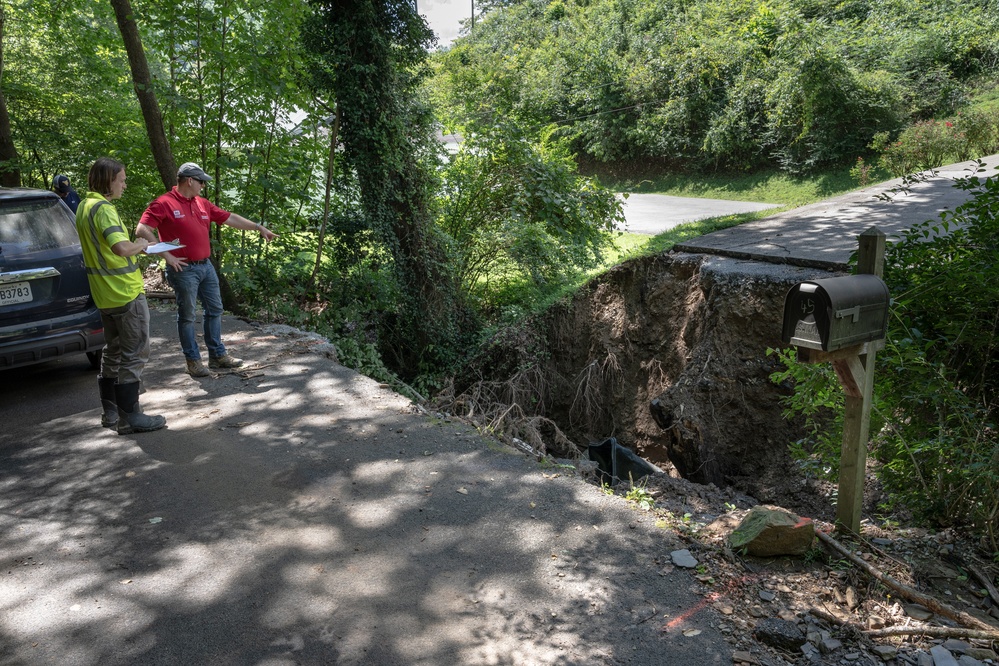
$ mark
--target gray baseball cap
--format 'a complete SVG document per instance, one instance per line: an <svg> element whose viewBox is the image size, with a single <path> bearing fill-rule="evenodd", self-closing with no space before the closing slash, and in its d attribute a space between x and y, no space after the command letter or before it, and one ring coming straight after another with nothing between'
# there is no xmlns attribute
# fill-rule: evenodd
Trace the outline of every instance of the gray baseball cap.
<svg viewBox="0 0 999 666"><path fill-rule="evenodd" d="M69 178L65 175L59 174L54 177L53 182L53 190L62 194L68 194L71 188Z"/></svg>
<svg viewBox="0 0 999 666"><path fill-rule="evenodd" d="M205 182L212 180L198 164L191 162L182 164L177 173L178 178L185 177L190 177Z"/></svg>

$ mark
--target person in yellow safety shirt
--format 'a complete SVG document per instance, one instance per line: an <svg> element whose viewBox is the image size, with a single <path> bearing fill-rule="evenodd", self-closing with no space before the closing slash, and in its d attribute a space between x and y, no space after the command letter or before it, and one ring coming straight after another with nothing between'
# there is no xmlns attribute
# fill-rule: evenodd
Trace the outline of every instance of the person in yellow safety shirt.
<svg viewBox="0 0 999 666"><path fill-rule="evenodd" d="M126 173L123 163L108 157L101 157L91 167L88 177L89 192L77 209L76 228L81 242L91 293L102 319L106 341L98 380L99 392L103 407L102 426L118 430L118 434L153 431L166 426L165 417L143 414L139 405L140 379L150 353L149 328L150 315L144 292L142 272L133 257L146 249L150 243L142 237L133 242L120 220L115 206L111 202L120 198L126 188Z"/></svg>

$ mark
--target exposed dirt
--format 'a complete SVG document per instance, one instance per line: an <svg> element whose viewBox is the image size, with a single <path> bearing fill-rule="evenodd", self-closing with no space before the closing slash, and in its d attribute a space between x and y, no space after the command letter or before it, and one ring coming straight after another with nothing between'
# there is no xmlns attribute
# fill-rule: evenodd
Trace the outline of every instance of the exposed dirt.
<svg viewBox="0 0 999 666"><path fill-rule="evenodd" d="M516 404L530 414L549 418L580 451L584 445L612 436L647 459L693 481L735 487L766 502L779 503L802 492L801 483L789 466L786 444L801 437L800 425L782 419L780 400L790 389L772 384L768 376L779 367L767 348L779 348L784 296L792 285L821 271L772 266L763 271L751 262L709 259L699 255L666 254L621 264L528 324L502 333L456 382L455 391L461 406L475 401L481 414L487 403ZM560 456L572 456L572 445L542 435L544 449ZM493 429L503 431L503 423L492 423Z"/></svg>
<svg viewBox="0 0 999 666"><path fill-rule="evenodd" d="M165 272L162 267L158 262L152 262L147 266L143 272L144 285L147 295L155 295L162 297L172 294L173 290L165 278Z"/></svg>

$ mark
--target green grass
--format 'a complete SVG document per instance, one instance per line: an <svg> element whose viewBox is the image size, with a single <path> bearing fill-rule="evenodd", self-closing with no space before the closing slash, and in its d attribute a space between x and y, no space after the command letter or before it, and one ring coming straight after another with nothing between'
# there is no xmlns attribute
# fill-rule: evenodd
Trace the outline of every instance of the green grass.
<svg viewBox="0 0 999 666"><path fill-rule="evenodd" d="M982 83L977 90L973 91L968 107L970 109L990 113L999 113L999 81L987 80Z"/></svg>
<svg viewBox="0 0 999 666"><path fill-rule="evenodd" d="M753 212L716 217L692 222L684 223L655 236L629 233L621 233L615 240L615 249L607 255L606 260L601 267L590 272L589 277L627 260L668 251L677 244L709 233L766 217L786 210L791 207L785 207Z"/></svg>
<svg viewBox="0 0 999 666"><path fill-rule="evenodd" d="M770 210L716 217L682 224L655 236L622 232L615 234L614 247L605 253L603 262L599 266L580 274L575 281L549 288L539 287L525 279L509 281L490 295L494 310L486 317L491 320L483 334L483 339L487 338L497 325L508 324L535 313L542 312L560 299L573 293L589 280L626 261L665 252L677 244L702 235L768 216L787 208L776 208Z"/></svg>

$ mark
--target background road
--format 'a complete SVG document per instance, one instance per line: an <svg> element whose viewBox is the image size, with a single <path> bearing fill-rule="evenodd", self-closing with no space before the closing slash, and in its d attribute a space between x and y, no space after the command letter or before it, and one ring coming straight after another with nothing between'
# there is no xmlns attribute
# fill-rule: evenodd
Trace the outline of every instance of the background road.
<svg viewBox="0 0 999 666"><path fill-rule="evenodd" d="M680 224L714 217L765 210L780 207L780 204L772 204L712 199L682 197L654 194L630 193L626 198L619 194L618 197L622 202L626 219L625 231L638 234L657 235Z"/></svg>
<svg viewBox="0 0 999 666"><path fill-rule="evenodd" d="M939 221L941 211L953 210L970 198L970 192L954 186L956 181L973 175L984 178L996 175L999 167L999 154L982 158L982 171L975 161L942 166L924 180L902 188L903 180L897 179L701 236L676 245L677 251L726 257L758 263L763 262L841 271L849 271L848 259L858 246L857 236L872 227L876 227L886 235L888 243L897 240L901 232L927 220Z"/></svg>

